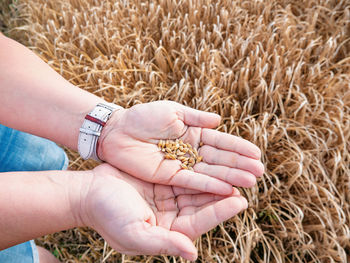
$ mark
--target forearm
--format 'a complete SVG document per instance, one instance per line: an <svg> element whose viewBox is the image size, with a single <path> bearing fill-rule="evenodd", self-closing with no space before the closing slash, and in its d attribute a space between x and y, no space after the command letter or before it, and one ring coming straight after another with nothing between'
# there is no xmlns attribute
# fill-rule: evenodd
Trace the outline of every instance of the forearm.
<svg viewBox="0 0 350 263"><path fill-rule="evenodd" d="M79 212L81 201L81 193L80 189L85 189L82 185L88 183L91 177L91 171L78 172L74 171L45 171L41 172L28 172L0 173L0 184L1 188L0 195L0 250L4 249L11 246L37 237L82 225L82 221L79 216Z"/></svg>
<svg viewBox="0 0 350 263"><path fill-rule="evenodd" d="M31 51L20 44L1 35L0 36L0 123L10 127L44 137L76 150L79 132L79 130L86 114L93 109L96 104L104 100L73 85L66 80L52 69Z"/></svg>

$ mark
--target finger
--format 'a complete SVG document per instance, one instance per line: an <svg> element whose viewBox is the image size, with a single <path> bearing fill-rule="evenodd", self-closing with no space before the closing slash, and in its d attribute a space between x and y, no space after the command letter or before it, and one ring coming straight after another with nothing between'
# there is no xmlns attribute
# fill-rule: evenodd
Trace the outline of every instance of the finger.
<svg viewBox="0 0 350 263"><path fill-rule="evenodd" d="M194 190L186 188L180 187L174 187L173 185L173 191L175 195L175 196L184 195L191 195L200 194L204 193L202 191ZM233 187L233 191L232 195L240 196L240 193L238 189Z"/></svg>
<svg viewBox="0 0 350 263"><path fill-rule="evenodd" d="M164 228L156 226L152 226L145 229L139 233L135 239L136 247L139 247L140 254L144 254L155 255L164 254L177 256L181 256L189 260L196 260L197 256L197 249L189 238L183 234L175 231L170 231Z"/></svg>
<svg viewBox="0 0 350 263"><path fill-rule="evenodd" d="M258 177L262 176L264 172L264 165L258 160L247 157L234 152L227 151L218 149L208 145L205 145L200 148L199 154L203 157L204 162L209 164L226 166L243 170L247 171L253 174Z"/></svg>
<svg viewBox="0 0 350 263"><path fill-rule="evenodd" d="M206 232L213 228L222 222L234 216L243 210L247 208L247 200L243 197L231 196L224 199L207 204L203 205L203 207L199 209L194 207L186 207L180 211L178 218L175 221L171 230L180 231L188 236L193 239Z"/></svg>
<svg viewBox="0 0 350 263"><path fill-rule="evenodd" d="M242 138L225 133L210 129L203 129L202 132L202 139L201 139L203 143L220 149L234 152L256 159L261 159L261 151L257 146L250 142Z"/></svg>
<svg viewBox="0 0 350 263"><path fill-rule="evenodd" d="M220 180L203 174L197 173L193 171L181 169L171 178L168 184L200 191L222 195L228 195L232 194L232 187L231 185Z"/></svg>
<svg viewBox="0 0 350 263"><path fill-rule="evenodd" d="M199 207L212 202L221 200L225 198L227 198L227 196L218 195L206 193L201 193L203 194L187 195L181 195L177 197L177 204L179 209L190 206L197 207ZM237 194L237 189L234 190L235 194Z"/></svg>
<svg viewBox="0 0 350 263"><path fill-rule="evenodd" d="M233 187L233 191L232 196L239 196L237 197L241 196L240 192L237 188Z"/></svg>
<svg viewBox="0 0 350 263"><path fill-rule="evenodd" d="M173 189L175 196L178 196L184 194L198 194L203 193L202 191L194 190L186 188L180 187L174 187L173 185ZM233 191L232 195L240 195L240 193L238 189L237 188L233 188Z"/></svg>
<svg viewBox="0 0 350 263"><path fill-rule="evenodd" d="M204 162L200 162L194 166L194 171L200 173L208 175L219 179L232 185L239 187L244 187L248 188L253 187L256 183L256 179L255 175L247 171L243 170L220 165L210 165Z"/></svg>
<svg viewBox="0 0 350 263"><path fill-rule="evenodd" d="M180 187L175 187L174 185L173 190L173 191L175 195L176 196L184 194L198 194L203 192L200 191L191 189Z"/></svg>
<svg viewBox="0 0 350 263"><path fill-rule="evenodd" d="M188 107L184 106L180 104L176 104L178 105L178 115L179 117L186 125L199 127L206 128L214 128L218 126L220 124L221 118L220 116L214 113L201 111Z"/></svg>

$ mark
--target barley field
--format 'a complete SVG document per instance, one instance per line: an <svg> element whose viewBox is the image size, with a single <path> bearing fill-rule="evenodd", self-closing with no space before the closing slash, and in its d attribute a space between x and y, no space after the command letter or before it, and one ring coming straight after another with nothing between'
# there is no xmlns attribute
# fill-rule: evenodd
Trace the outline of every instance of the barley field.
<svg viewBox="0 0 350 263"><path fill-rule="evenodd" d="M195 241L199 251L199 262L350 262L350 0L178 0L157 0L151 1L125 0L0 0L0 26L3 33L27 46L72 83L107 100L125 107L156 100L172 100L201 110L216 112L224 118L218 129L250 140L262 149L266 172L254 188L239 190L249 200L249 209L220 225ZM45 236L36 240L37 244L46 247L63 262L185 262L180 258L161 256L125 256L111 249L97 233L87 228L79 228ZM80 159L77 153L68 150L71 169L83 170L93 168L97 163Z"/></svg>

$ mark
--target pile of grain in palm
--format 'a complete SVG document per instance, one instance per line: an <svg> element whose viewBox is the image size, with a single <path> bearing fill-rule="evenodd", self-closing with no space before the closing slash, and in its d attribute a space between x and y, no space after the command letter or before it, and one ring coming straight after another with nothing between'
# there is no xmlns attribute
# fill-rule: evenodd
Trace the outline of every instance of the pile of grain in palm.
<svg viewBox="0 0 350 263"><path fill-rule="evenodd" d="M0 4L2 24L6 34L28 46L52 67L72 83L109 101L128 107L140 103L163 99L172 100L194 108L219 113L223 120L218 130L248 139L260 147L266 171L255 188L240 190L249 199L249 208L196 240L200 262L347 262L350 251L350 91L350 2L346 0L218 0L190 0L186 1L166 0L143 1L52 0L2 0ZM183 262L180 258L160 256L152 257L143 256L135 257L122 255L111 249L97 233L89 229L75 229L41 237L37 242L55 252L63 262ZM69 151L72 169L89 169L95 166L94 162L82 160L75 152Z"/></svg>
<svg viewBox="0 0 350 263"><path fill-rule="evenodd" d="M192 147L193 146L189 143L185 143L181 140L177 139L175 141L173 140L160 140L158 144L159 149L164 153L165 153L164 158L167 159L174 160L178 160L182 163L180 164L181 168L186 169L193 171L193 166L198 163L202 161L203 157L199 155L197 149Z"/></svg>

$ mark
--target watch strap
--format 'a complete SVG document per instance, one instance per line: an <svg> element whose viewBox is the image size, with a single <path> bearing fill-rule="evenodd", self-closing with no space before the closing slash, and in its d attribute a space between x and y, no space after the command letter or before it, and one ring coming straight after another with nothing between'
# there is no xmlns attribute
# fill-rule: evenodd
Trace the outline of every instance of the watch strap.
<svg viewBox="0 0 350 263"><path fill-rule="evenodd" d="M121 108L115 104L107 103L99 103L85 118L80 130L78 141L78 151L82 158L86 160L91 158L98 161L102 161L98 158L97 151L97 146L98 140L101 134L102 129L111 116L114 111Z"/></svg>

